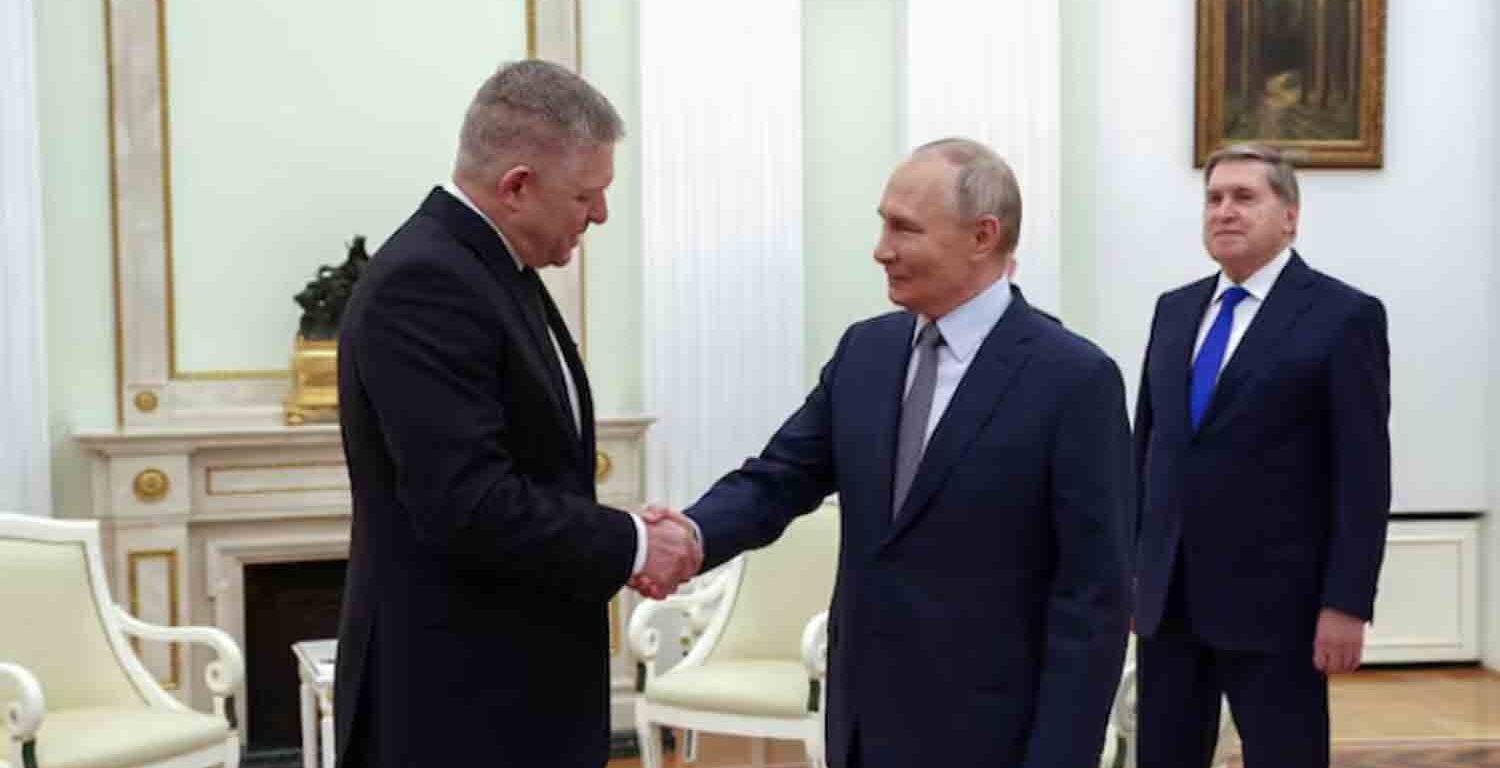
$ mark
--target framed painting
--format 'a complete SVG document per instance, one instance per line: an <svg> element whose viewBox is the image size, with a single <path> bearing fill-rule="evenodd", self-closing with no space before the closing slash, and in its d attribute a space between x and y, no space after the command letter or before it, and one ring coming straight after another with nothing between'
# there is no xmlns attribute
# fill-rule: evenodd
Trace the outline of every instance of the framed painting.
<svg viewBox="0 0 1500 768"><path fill-rule="evenodd" d="M1383 160L1383 105L1385 0L1197 0L1195 164L1200 167L1214 150L1230 144L1253 141L1278 146L1300 167L1381 167Z"/></svg>

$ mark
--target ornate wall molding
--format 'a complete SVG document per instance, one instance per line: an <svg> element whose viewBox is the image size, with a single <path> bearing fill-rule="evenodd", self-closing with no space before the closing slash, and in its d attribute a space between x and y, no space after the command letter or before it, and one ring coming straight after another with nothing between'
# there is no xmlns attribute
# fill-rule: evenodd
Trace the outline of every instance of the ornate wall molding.
<svg viewBox="0 0 1500 768"><path fill-rule="evenodd" d="M223 629L245 647L245 569L248 565L346 558L350 533L350 496L339 431L334 425L275 426L114 430L80 434L77 438L91 456L94 484L92 517L100 519L103 549L115 600L138 616L157 624L208 624ZM597 485L601 503L632 511L643 505L645 480L644 440L651 418L605 418L597 421L598 449L612 469ZM174 693L185 701L206 702L201 657L179 646L144 641L141 648L146 667L162 682L181 681ZM611 658L614 723L632 723L634 658L617 647ZM616 638L636 601L634 593L624 589L611 606L611 630ZM143 498L136 493L137 478L153 471L171 479L158 496ZM247 697L238 698L243 719Z"/></svg>
<svg viewBox="0 0 1500 768"><path fill-rule="evenodd" d="M287 371L186 371L179 363L177 351L172 248L171 134L167 58L166 0L105 0L109 103L112 266L115 299L116 395L117 425L123 427L200 426L265 424L277 422L288 387ZM576 69L578 61L578 0L526 0L528 50ZM577 258L568 268L547 270L543 273L565 319L580 339L584 339L582 258ZM6 30L30 29L30 2L15 12L24 17L25 25L6 25Z"/></svg>

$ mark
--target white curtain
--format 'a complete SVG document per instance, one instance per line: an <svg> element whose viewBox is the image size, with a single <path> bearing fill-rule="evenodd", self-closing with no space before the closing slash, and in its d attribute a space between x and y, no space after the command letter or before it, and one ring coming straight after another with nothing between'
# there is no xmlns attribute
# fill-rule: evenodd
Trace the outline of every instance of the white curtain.
<svg viewBox="0 0 1500 768"><path fill-rule="evenodd" d="M1060 173L1059 138L1059 11L1056 3L1033 0L913 0L907 3L905 46L905 139L908 149L946 136L963 136L986 143L1002 155L1015 171L1022 192L1023 210L1016 279L1032 303L1054 312L1058 306L1060 275L1059 197Z"/></svg>
<svg viewBox="0 0 1500 768"><path fill-rule="evenodd" d="M42 326L44 291L40 215L40 183L33 43L33 12L31 0L0 0L0 510L50 515L50 492L45 375Z"/></svg>
<svg viewBox="0 0 1500 768"><path fill-rule="evenodd" d="M647 408L658 420L651 432L652 499L680 506L693 502L713 480L757 451L804 395L803 364L801 21L800 0L760 0L750 3L721 0L651 0L640 5L643 293L645 298Z"/></svg>

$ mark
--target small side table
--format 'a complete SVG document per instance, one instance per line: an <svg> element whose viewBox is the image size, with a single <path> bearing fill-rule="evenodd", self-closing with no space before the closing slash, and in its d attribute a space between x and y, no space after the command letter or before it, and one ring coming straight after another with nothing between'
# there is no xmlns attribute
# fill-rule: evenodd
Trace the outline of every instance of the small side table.
<svg viewBox="0 0 1500 768"><path fill-rule="evenodd" d="M335 753L333 723L333 688L337 641L332 639L296 642L290 647L297 661L300 684L300 692L303 767L311 768L335 768Z"/></svg>

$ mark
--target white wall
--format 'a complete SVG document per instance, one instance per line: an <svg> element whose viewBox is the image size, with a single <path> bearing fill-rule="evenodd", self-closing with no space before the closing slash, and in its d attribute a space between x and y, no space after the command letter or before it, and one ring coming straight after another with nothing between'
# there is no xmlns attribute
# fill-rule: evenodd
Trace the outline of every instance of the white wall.
<svg viewBox="0 0 1500 768"><path fill-rule="evenodd" d="M84 516L92 509L87 460L68 436L78 429L110 427L115 421L113 319L112 313L107 114L103 14L100 4L38 1L33 4L36 26L37 106L42 165L43 248L46 255L46 329L49 421L52 457L52 493L55 515Z"/></svg>
<svg viewBox="0 0 1500 768"><path fill-rule="evenodd" d="M1069 327L1091 335L1097 327L1097 298L1094 276L1098 259L1094 249L1097 223L1094 199L1100 85L1097 12L1094 0L1063 0L1059 5L1059 38L1060 180L1060 262L1059 266L1060 292L1058 314Z"/></svg>
<svg viewBox="0 0 1500 768"><path fill-rule="evenodd" d="M1303 215L1298 247L1311 264L1382 298L1388 309L1392 350L1394 509L1401 511L1480 510L1486 508L1486 376L1497 331L1492 316L1495 200L1494 111L1499 84L1494 67L1475 64L1492 61L1491 0L1449 0L1439 13L1413 3L1390 3L1388 21L1385 166L1380 171L1302 171ZM1096 39L1097 74L1091 126L1076 131L1093 166L1073 169L1071 203L1093 209L1092 253L1097 265L1090 278L1075 275L1071 285L1095 299L1091 335L1119 361L1134 391L1154 301L1161 292L1215 271L1199 242L1201 180L1192 163L1194 9L1190 3L1104 3L1083 21L1096 26L1081 36Z"/></svg>
<svg viewBox="0 0 1500 768"><path fill-rule="evenodd" d="M872 257L881 224L876 212L887 176L904 155L898 139L901 115L897 92L900 75L898 41L902 33L902 0L864 0L858 3L803 0L804 221L804 296L806 380L810 388L845 330L854 321L891 310L883 272Z"/></svg>
<svg viewBox="0 0 1500 768"><path fill-rule="evenodd" d="M1500 508L1500 353L1496 353L1496 336L1500 336L1500 300L1500 270L1492 267L1488 284L1491 337L1487 346L1490 352L1488 372L1489 392L1488 446L1489 472L1489 508L1492 512L1485 522L1480 546L1481 589L1485 599L1484 620L1481 625L1483 642L1482 650L1484 663L1492 669L1500 668L1500 516L1492 511ZM1500 198L1500 152L1491 149L1491 182L1488 197L1492 212ZM1492 137L1500 132L1500 84L1491 81L1489 127ZM1491 30L1488 40L1500 39L1500 6L1485 4L1491 20L1488 25L1478 24L1475 28ZM1492 217L1492 233L1489 251L1490 260L1500 258L1500 214ZM1489 48L1488 72L1500 73L1500 47L1492 44ZM1481 67L1486 63L1480 58Z"/></svg>

